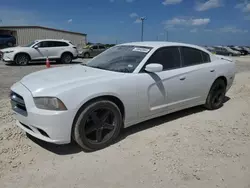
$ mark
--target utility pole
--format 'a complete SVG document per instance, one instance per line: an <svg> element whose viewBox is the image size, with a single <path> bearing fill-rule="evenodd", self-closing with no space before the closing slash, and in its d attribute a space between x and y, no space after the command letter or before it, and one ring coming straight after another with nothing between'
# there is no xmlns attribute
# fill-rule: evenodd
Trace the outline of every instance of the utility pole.
<svg viewBox="0 0 250 188"><path fill-rule="evenodd" d="M143 41L144 29L144 20L147 18L144 17L142 17L140 18L141 22L141 41Z"/></svg>
<svg viewBox="0 0 250 188"><path fill-rule="evenodd" d="M165 41L168 41L168 30L166 30L165 33Z"/></svg>

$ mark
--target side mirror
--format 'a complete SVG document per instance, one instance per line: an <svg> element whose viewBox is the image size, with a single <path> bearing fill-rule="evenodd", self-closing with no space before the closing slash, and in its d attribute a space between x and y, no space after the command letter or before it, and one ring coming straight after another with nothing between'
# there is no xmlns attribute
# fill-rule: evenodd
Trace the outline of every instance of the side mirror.
<svg viewBox="0 0 250 188"><path fill-rule="evenodd" d="M161 64L154 63L146 65L145 70L148 72L161 72L163 70L163 66Z"/></svg>
<svg viewBox="0 0 250 188"><path fill-rule="evenodd" d="M38 49L39 48L38 45L36 45L32 48Z"/></svg>

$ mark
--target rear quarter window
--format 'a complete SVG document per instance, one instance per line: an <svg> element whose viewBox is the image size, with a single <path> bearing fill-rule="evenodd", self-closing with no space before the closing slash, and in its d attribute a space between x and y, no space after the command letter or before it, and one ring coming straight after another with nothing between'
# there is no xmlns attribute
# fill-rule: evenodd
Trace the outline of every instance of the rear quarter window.
<svg viewBox="0 0 250 188"><path fill-rule="evenodd" d="M190 66L205 63L211 62L210 55L207 53L201 50L189 47L181 47L182 59L182 66Z"/></svg>
<svg viewBox="0 0 250 188"><path fill-rule="evenodd" d="M202 52L203 63L206 63L211 62L210 55L207 53L202 51L201 54Z"/></svg>
<svg viewBox="0 0 250 188"><path fill-rule="evenodd" d="M190 66L199 64L203 63L202 51L199 50L194 48L188 47L181 47L182 57L182 64L185 68L185 66Z"/></svg>

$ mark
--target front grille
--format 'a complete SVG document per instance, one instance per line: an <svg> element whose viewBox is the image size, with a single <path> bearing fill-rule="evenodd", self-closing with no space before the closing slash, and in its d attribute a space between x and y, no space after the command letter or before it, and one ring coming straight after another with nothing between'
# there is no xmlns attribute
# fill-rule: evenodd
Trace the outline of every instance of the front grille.
<svg viewBox="0 0 250 188"><path fill-rule="evenodd" d="M25 104L23 97L16 93L12 91L11 90L10 96L12 109L16 112L25 116L27 116L27 112Z"/></svg>

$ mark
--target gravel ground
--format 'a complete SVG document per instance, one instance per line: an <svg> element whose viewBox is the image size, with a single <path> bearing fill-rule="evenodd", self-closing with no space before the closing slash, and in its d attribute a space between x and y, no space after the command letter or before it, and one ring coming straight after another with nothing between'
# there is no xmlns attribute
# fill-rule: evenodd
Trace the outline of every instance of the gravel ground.
<svg viewBox="0 0 250 188"><path fill-rule="evenodd" d="M118 142L103 150L91 153L82 152L80 148L74 144L59 146L43 142L27 136L24 132L15 126L7 96L10 85L26 74L45 67L41 65L22 67L0 65L0 84L1 90L0 107L0 183L1 187L20 188L28 188L89 187L115 187L135 187L150 188L154 187L183 188L190 187L194 188L229 187L250 188L250 129L249 125L250 119L250 60L239 58L237 64L238 73L234 83L227 95L227 100L222 108L216 111L208 111L201 107L197 107L154 119L137 125L124 130Z"/></svg>

